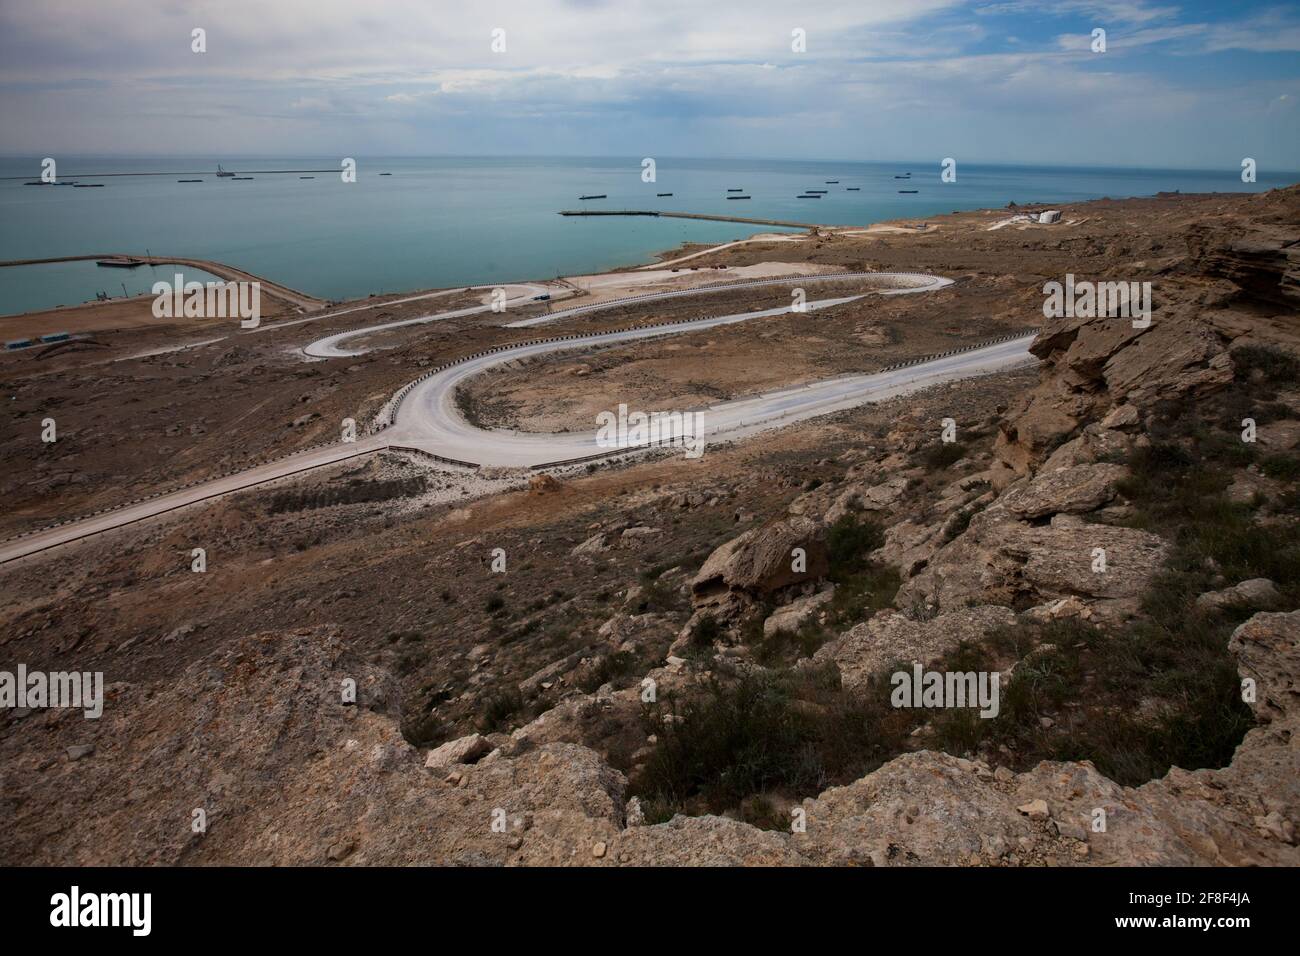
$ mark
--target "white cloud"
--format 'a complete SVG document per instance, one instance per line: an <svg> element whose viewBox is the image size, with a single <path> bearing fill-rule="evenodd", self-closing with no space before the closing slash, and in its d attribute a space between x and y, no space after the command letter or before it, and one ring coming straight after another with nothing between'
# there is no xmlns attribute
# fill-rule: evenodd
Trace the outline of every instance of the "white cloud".
<svg viewBox="0 0 1300 956"><path fill-rule="evenodd" d="M1160 57L1233 49L1291 50L1299 43L1291 14L1273 10L1214 25L1179 22L1176 8L1152 2L1068 2L1051 6L1016 2L965 7L956 0L895 0L794 4L780 0L727 0L702 9L696 0L485 0L471 4L417 0L230 0L219 5L179 2L157 9L142 0L0 5L0 121L6 130L6 150L150 151L150 145L225 152L611 152L649 141L661 154L876 155L980 154L985 159L1030 149L1021 140L1081 161L1103 162L1118 149L1137 151L1156 127L1166 139L1201 138L1209 117L1234 126L1285 108L1295 77L1238 90L1230 76L1208 92L1154 68ZM1084 57L1093 23L1106 24L1111 55ZM996 40L994 14L1022 16L1014 37ZM190 53L190 29L208 30L208 54ZM508 52L490 53L490 30L506 28ZM807 30L808 53L790 51L790 30ZM1226 88L1259 106L1244 110L1222 96ZM1283 129L1279 143L1295 142L1297 133Z"/></svg>

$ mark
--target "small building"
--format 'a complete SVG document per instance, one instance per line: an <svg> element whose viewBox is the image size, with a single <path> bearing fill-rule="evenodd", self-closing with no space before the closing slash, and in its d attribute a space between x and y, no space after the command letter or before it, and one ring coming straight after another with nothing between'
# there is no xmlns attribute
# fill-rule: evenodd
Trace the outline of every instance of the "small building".
<svg viewBox="0 0 1300 956"><path fill-rule="evenodd" d="M1061 213L1057 210L1048 210L1040 213L1037 221L1041 224L1051 224L1059 222L1061 218Z"/></svg>

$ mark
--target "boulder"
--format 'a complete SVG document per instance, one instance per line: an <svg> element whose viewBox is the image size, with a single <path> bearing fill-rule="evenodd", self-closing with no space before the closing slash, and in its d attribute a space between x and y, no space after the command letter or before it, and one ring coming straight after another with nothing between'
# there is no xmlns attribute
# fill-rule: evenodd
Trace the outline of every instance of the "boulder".
<svg viewBox="0 0 1300 956"><path fill-rule="evenodd" d="M1073 618L1088 621L1094 616L1091 607L1076 596L1072 595L1030 609L1024 613L1028 619L1040 623L1046 623Z"/></svg>
<svg viewBox="0 0 1300 956"><path fill-rule="evenodd" d="M763 623L763 636L769 637L781 631L792 633L796 632L807 622L813 619L821 609L834 598L834 586L828 589L796 600L774 611Z"/></svg>
<svg viewBox="0 0 1300 956"><path fill-rule="evenodd" d="M604 532L598 532L570 550L572 556L590 556L609 550L610 546L607 536Z"/></svg>
<svg viewBox="0 0 1300 956"><path fill-rule="evenodd" d="M1008 490L1000 500L1000 504L1016 517L1023 520L1031 520L1059 513L1081 514L1093 511L1115 498L1117 481L1128 475L1125 466L1110 464L1082 464L1051 471L1045 469L1031 480Z"/></svg>
<svg viewBox="0 0 1300 956"><path fill-rule="evenodd" d="M563 486L560 482L550 474L534 474L529 479L529 491L535 493L544 493L558 490Z"/></svg>
<svg viewBox="0 0 1300 956"><path fill-rule="evenodd" d="M1294 231L1286 225L1252 222L1246 225L1244 235L1239 225L1230 229L1207 225L1197 225L1190 230L1187 237L1189 252L1196 269L1208 275L1227 279L1235 290L1234 297L1248 303L1296 308L1300 303L1300 250L1296 247Z"/></svg>
<svg viewBox="0 0 1300 956"><path fill-rule="evenodd" d="M1268 610L1281 605L1282 596L1273 582L1264 578L1256 578L1243 581L1231 587L1216 591L1201 594L1196 600L1196 605L1203 609L1222 610L1231 608L1257 610Z"/></svg>
<svg viewBox="0 0 1300 956"><path fill-rule="evenodd" d="M1300 716L1300 610L1287 613L1257 613L1235 629L1229 641L1229 651L1237 660L1239 673L1256 681L1257 692L1253 701L1247 703L1261 722L1295 724ZM1295 796L1294 806L1296 819L1300 821L1300 773L1290 779ZM1291 758L1300 765L1300 753Z"/></svg>
<svg viewBox="0 0 1300 956"><path fill-rule="evenodd" d="M716 607L736 598L763 598L791 585L820 579L829 572L829 563L822 524L807 517L792 516L770 521L746 532L719 547L710 555L692 581L692 599L696 607ZM794 571L794 548L803 548L806 554L805 570Z"/></svg>
<svg viewBox="0 0 1300 956"><path fill-rule="evenodd" d="M426 758L425 767L429 769L441 769L457 764L473 764L492 751L493 745L484 737L475 733L446 743L429 752Z"/></svg>

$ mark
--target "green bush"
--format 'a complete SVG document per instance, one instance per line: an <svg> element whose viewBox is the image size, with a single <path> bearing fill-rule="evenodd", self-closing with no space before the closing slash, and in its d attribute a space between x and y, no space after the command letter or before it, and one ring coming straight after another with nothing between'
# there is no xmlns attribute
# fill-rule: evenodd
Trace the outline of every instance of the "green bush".
<svg viewBox="0 0 1300 956"><path fill-rule="evenodd" d="M672 699L646 709L647 728L658 735L656 747L634 782L633 791L657 805L661 815L690 807L715 812L735 809L751 797L775 791L801 796L814 795L833 781L851 779L874 768L900 750L906 717L888 706L886 693L853 698L838 690L838 678L814 671L794 673L750 672L727 684L715 678L679 709Z"/></svg>
<svg viewBox="0 0 1300 956"><path fill-rule="evenodd" d="M1276 480L1292 482L1300 480L1300 458L1293 456L1281 454L1273 454L1264 458L1260 464L1261 471L1268 477Z"/></svg>
<svg viewBox="0 0 1300 956"><path fill-rule="evenodd" d="M884 544L884 530L879 522L856 513L851 513L843 516L831 525L827 533L827 545L831 576L852 574L862 569L867 564L867 555Z"/></svg>
<svg viewBox="0 0 1300 956"><path fill-rule="evenodd" d="M515 715L523 709L522 695L518 688L512 686L501 689L485 697L475 722L479 733L491 733L507 725Z"/></svg>
<svg viewBox="0 0 1300 956"><path fill-rule="evenodd" d="M1271 383L1284 384L1293 383L1300 378L1300 362L1288 352L1276 347L1265 345L1246 345L1232 349L1230 355L1236 368L1236 374L1239 379L1249 379L1254 372L1258 372L1264 380Z"/></svg>
<svg viewBox="0 0 1300 956"><path fill-rule="evenodd" d="M936 471L944 469L965 457L967 453L964 444L957 442L941 442L925 446L921 451L919 455L920 464L928 471Z"/></svg>

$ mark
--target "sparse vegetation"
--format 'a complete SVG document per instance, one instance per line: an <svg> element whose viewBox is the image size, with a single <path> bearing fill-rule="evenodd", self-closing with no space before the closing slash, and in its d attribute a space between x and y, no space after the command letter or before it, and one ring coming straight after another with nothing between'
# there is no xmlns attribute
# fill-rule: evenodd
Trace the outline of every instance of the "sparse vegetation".
<svg viewBox="0 0 1300 956"><path fill-rule="evenodd" d="M919 464L928 471L936 471L945 469L963 458L967 454L965 446L959 442L941 442L924 446L917 455Z"/></svg>
<svg viewBox="0 0 1300 956"><path fill-rule="evenodd" d="M303 490L291 489L276 492L267 504L268 514L276 514L348 504L368 503L420 496L427 491L428 480L421 476L387 480L352 480L342 485L335 485Z"/></svg>
<svg viewBox="0 0 1300 956"><path fill-rule="evenodd" d="M593 693L606 683L618 683L635 674L639 665L636 655L626 651L622 651L600 656L593 661L579 674L577 684L582 693Z"/></svg>
<svg viewBox="0 0 1300 956"><path fill-rule="evenodd" d="M518 688L512 686L501 689L489 694L484 698L475 722L476 727L480 733L491 733L506 726L524 707L522 695Z"/></svg>
<svg viewBox="0 0 1300 956"><path fill-rule="evenodd" d="M871 561L869 554L884 544L884 528L877 520L857 513L850 513L837 520L828 531L827 540L830 568L829 578L836 588L830 607L830 622L839 627L847 626L870 617L876 611L890 606L902 581L896 569Z"/></svg>
<svg viewBox="0 0 1300 956"><path fill-rule="evenodd" d="M908 719L904 713L841 693L834 673L811 672L751 672L732 681L712 680L700 694L683 703L669 700L646 710L647 728L658 735L658 744L633 786L663 820L675 812L719 812L738 809L743 802L775 792L789 796L814 794L832 783L862 775L899 751L902 729ZM761 819L788 825L788 817L768 812Z"/></svg>

